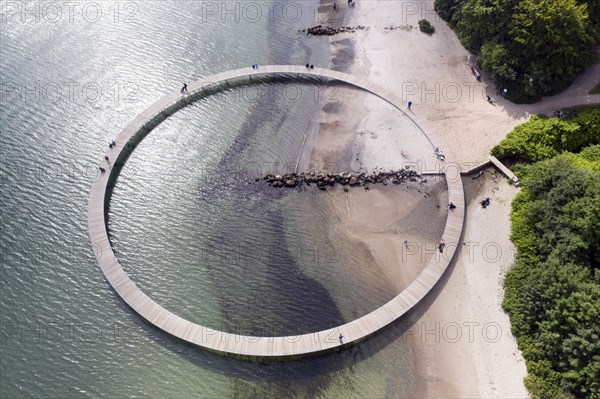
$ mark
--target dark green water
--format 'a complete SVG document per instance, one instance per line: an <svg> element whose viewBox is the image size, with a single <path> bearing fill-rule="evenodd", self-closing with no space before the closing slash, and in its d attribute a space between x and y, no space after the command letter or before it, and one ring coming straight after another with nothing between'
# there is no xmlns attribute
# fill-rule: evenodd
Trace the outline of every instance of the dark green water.
<svg viewBox="0 0 600 399"><path fill-rule="evenodd" d="M316 3L158 2L78 2L70 15L65 2L27 2L28 13L3 3L0 31L0 153L1 157L0 382L1 398L41 396L56 397L398 397L409 393L413 384L411 351L401 337L402 327L392 327L344 353L286 363L250 363L212 354L179 342L144 322L118 298L97 267L87 235L87 196L100 157L109 142L133 117L168 91L203 76L252 64L328 64L326 41L296 33L298 29L314 24ZM308 332L332 326L374 309L387 299L379 292L353 287L344 296L336 275L340 263L361 260L329 253L325 210L305 208L290 195L245 184L244 178L297 163L307 133L314 129L314 117L322 104L313 97L318 85L275 82L228 90L182 110L155 129L136 149L120 176L110 203L110 233L118 257L135 282L162 305L195 322L232 332L276 335Z"/></svg>

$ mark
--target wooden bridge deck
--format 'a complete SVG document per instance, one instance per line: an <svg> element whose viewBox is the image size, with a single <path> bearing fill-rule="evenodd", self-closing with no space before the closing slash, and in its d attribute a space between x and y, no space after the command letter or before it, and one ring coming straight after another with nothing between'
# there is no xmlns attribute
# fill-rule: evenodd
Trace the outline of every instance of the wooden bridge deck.
<svg viewBox="0 0 600 399"><path fill-rule="evenodd" d="M445 241L446 247L443 254L436 252L419 276L402 292L383 306L362 317L331 329L295 336L261 337L238 335L211 329L184 319L164 308L139 289L119 264L109 241L105 210L109 180L119 174L119 168L110 169L105 160L99 165L107 170L92 184L89 200L88 221L89 235L99 265L110 284L126 303L149 322L168 333L192 344L220 352L252 357L281 357L306 355L334 349L340 347L339 334L343 335L343 345L366 337L389 324L403 315L423 298L439 280L453 258L462 234L465 210L465 199L460 175L446 172L449 199L457 208L449 212L442 237ZM243 68L213 75L188 85L189 94L183 97L178 90L168 94L134 118L116 138L116 146L106 152L112 163L117 159L128 143L143 128L146 123L167 108L183 102L192 95L228 80L264 75L285 75L303 77L314 77L337 80L360 88L378 96L394 106L415 123L427 136L433 147L447 150L443 140L433 130L428 130L425 121L419 121L404 111L403 103L390 91L373 84L364 79L339 72L320 68L308 69L303 66L283 65L279 66L261 66L257 69ZM452 155L445 151L447 163L452 159Z"/></svg>

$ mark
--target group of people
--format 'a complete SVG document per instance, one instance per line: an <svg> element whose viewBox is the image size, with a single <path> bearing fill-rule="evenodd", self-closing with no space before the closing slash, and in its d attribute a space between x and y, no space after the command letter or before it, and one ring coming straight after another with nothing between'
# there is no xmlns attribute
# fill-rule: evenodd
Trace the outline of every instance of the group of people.
<svg viewBox="0 0 600 399"><path fill-rule="evenodd" d="M109 142L109 148L112 149L115 145L116 147L116 141L113 140L110 144Z"/></svg>
<svg viewBox="0 0 600 399"><path fill-rule="evenodd" d="M308 62L306 65L305 63L305 67L308 69L314 69L314 65L310 64L309 66Z"/></svg>
<svg viewBox="0 0 600 399"><path fill-rule="evenodd" d="M258 64L252 64L252 69L258 69Z"/></svg>
<svg viewBox="0 0 600 399"><path fill-rule="evenodd" d="M569 117L577 116L577 112L575 110L567 111L565 113L565 111L561 109L557 109L559 110L554 111L554 116L563 119Z"/></svg>

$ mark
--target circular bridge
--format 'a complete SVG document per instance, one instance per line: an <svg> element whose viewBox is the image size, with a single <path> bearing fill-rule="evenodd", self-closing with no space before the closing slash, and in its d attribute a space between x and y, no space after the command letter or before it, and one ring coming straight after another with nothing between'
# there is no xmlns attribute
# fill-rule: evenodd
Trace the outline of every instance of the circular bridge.
<svg viewBox="0 0 600 399"><path fill-rule="evenodd" d="M337 327L295 336L250 336L228 333L203 326L182 318L164 308L148 296L133 282L117 260L110 243L107 225L107 211L113 184L120 171L118 167L112 168L104 159L99 166L106 171L99 174L90 191L88 215L88 227L90 239L99 265L109 283L125 302L140 315L155 326L184 341L214 351L248 357L295 357L329 351L366 337L398 319L420 301L437 283L453 258L462 234L465 210L465 199L460 175L445 168L444 173L448 189L449 201L455 204L456 208L448 214L442 237L446 244L444 256L433 256L423 270L409 286L386 304L366 315ZM442 139L433 132L424 133L424 124L404 112L403 102L391 92L361 78L328 69L289 65L259 66L259 69L245 68L219 73L189 84L187 95L181 95L179 91L169 93L144 111L128 124L115 140L116 145L105 154L112 164L123 164L137 142L169 115L184 107L196 99L208 96L216 92L220 86L242 79L264 76L312 77L344 82L378 96L392 105L418 125L434 147L446 148ZM446 164L452 161L447 154ZM341 333L343 340L338 339Z"/></svg>

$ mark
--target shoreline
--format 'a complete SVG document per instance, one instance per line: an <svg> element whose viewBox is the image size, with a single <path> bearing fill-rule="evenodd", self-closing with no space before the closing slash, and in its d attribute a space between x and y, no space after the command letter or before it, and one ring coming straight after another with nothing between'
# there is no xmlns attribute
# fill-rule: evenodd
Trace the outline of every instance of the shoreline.
<svg viewBox="0 0 600 399"><path fill-rule="evenodd" d="M328 38L332 51L331 67L351 74L367 76L369 80L402 94L402 99L414 103L412 112L425 115L431 129L449 133L447 152L454 154L458 162L479 163L487 158L490 148L498 142L515 126L524 121L528 114L512 115L503 107L491 107L485 98L487 86L474 80L466 63L468 53L443 21L431 21L437 30L432 37L424 34L417 29L418 15L402 15L401 5L375 1L356 4L354 9L347 9L346 4L338 5L338 13L349 11L334 27L363 25L370 28L352 33L340 33ZM423 313L418 317L407 316L413 327L435 330L436 326L475 323L482 326L493 322L505 333L500 340L491 344L483 339L464 341L432 340L430 335L408 334L407 341L412 352L414 381L412 391L414 397L528 397L523 381L527 371L511 331L508 317L501 309L503 290L501 277L512 264L512 257L506 256L499 262L465 262L464 250L446 273L445 282L438 283L436 298L424 300L412 314ZM428 151L419 151L423 146L406 126L386 133L387 127L399 125L398 118L364 94L354 95L340 89L341 106L323 108L311 152L311 163L321 165L337 162L352 170L397 167L399 163L417 159L423 162L430 162ZM467 194L467 212L463 242L479 242L484 237L506 249L512 247L509 240L510 224L508 217L510 202L517 190L500 179L498 183L484 184L479 190L492 198L494 206L482 210L477 201L481 192L474 190ZM408 231L389 235L381 234L366 238L363 216L349 225L357 234L347 234L345 238L351 242L360 242L370 253L385 279L388 289L401 290L420 272L419 262L400 262L403 249L401 237L408 236ZM463 96L457 101L448 101L441 92L427 95L417 92L411 94L408 89L422 86L441 87L440 82L462 82L467 87L473 87L478 95ZM403 218L398 214L386 216L411 228L432 216L431 209L412 219ZM431 232L425 236L415 236L415 240L434 247L439 237ZM394 208L394 197L377 194L379 198L373 201L390 201L381 207ZM399 24L394 16L405 18L400 29L386 29ZM404 273L395 274L399 263L405 266ZM444 204L443 197L437 196L435 203ZM372 132L360 135L339 132ZM328 4L322 0L320 10L325 10ZM496 226L493 231L486 230L490 226ZM447 210L441 205L441 214Z"/></svg>

